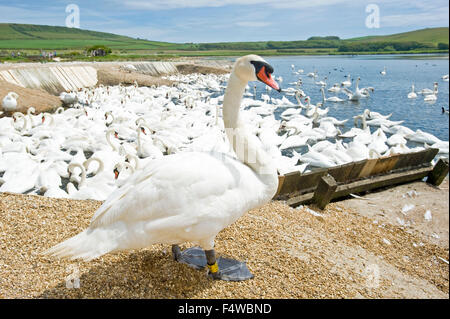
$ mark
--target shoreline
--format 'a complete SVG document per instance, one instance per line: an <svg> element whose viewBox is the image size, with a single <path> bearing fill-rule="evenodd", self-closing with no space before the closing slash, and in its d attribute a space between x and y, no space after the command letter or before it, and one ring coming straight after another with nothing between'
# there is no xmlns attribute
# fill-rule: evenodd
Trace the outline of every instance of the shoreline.
<svg viewBox="0 0 450 319"><path fill-rule="evenodd" d="M57 63L81 63L136 62L169 61L176 62L183 59L220 58L231 58L249 54L255 54L263 56L277 56L281 57L296 56L310 56L314 57L321 56L372 56L399 56L403 55L412 56L416 55L429 57L435 55L449 58L449 51L438 50L414 52L406 51L384 52L314 52L305 52L292 50L292 52L273 52L269 50L257 51L259 50L237 50L235 51L208 51L189 54L182 54L190 51L166 52L160 55L156 54L136 54L116 55L112 54L104 57L92 57L69 59L64 58L60 61L52 61L42 60L46 63L34 61L27 61L11 59L7 59L0 57L0 67L3 65L13 65L17 63L34 63L38 64Z"/></svg>

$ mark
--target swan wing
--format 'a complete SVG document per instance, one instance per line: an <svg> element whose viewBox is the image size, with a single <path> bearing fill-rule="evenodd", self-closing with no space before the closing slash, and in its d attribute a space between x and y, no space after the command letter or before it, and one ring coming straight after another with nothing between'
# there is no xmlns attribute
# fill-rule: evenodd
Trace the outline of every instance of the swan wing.
<svg viewBox="0 0 450 319"><path fill-rule="evenodd" d="M213 214L217 215L230 213L230 210L217 211L217 207L225 206L237 208L236 200L232 205L234 193L244 191L244 187L238 187L244 183L250 185L256 181L243 180L248 178L249 168L236 160L223 154L194 152L190 153L177 153L151 162L148 167L135 172L124 185L112 193L94 215L91 222L90 228L110 225L118 221L128 223L143 221L149 222L166 219L170 217L178 216L183 228L186 223L194 225L203 214ZM183 221L182 215L189 218ZM250 192L247 196L251 196Z"/></svg>

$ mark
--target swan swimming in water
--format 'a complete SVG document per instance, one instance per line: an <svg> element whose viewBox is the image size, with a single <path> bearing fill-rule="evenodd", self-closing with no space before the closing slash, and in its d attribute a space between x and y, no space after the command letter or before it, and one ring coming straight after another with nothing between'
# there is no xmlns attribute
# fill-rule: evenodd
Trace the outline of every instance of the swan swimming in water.
<svg viewBox="0 0 450 319"><path fill-rule="evenodd" d="M414 91L415 88L414 85L413 83L411 87L411 92L407 94L409 95L407 96L410 100L411 99L417 98L417 94Z"/></svg>
<svg viewBox="0 0 450 319"><path fill-rule="evenodd" d="M249 55L240 58L236 61L229 79L223 103L223 118L228 138L237 158L222 153L183 152L166 156L162 159L156 159L144 168L135 172L122 186L112 193L95 213L88 228L77 235L47 250L45 254L61 257L79 258L91 260L110 252L143 248L158 243L172 244L172 251L175 259L198 268L208 267L210 275L215 279L237 281L253 278L244 263L228 259L215 258L214 241L217 234L234 222L247 211L267 203L275 195L278 185L277 169L272 160L264 151L258 137L248 134L240 115L240 106L247 82L259 80L280 92L279 86L272 78L273 69L267 62L257 55ZM205 254L197 247L182 252L178 245L187 241L200 244ZM221 260L225 260L226 266L221 266Z"/></svg>

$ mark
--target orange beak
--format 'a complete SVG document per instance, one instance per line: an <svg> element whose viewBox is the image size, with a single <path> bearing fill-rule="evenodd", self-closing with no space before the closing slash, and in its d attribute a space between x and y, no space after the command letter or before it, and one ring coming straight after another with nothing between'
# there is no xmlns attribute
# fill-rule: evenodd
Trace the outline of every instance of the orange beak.
<svg viewBox="0 0 450 319"><path fill-rule="evenodd" d="M119 171L116 169L114 169L115 180L116 179L117 179L119 175Z"/></svg>
<svg viewBox="0 0 450 319"><path fill-rule="evenodd" d="M271 76L271 74L270 73L266 73L265 66L262 66L260 70L257 74L258 79L269 86L270 87L280 92L281 90L279 86Z"/></svg>

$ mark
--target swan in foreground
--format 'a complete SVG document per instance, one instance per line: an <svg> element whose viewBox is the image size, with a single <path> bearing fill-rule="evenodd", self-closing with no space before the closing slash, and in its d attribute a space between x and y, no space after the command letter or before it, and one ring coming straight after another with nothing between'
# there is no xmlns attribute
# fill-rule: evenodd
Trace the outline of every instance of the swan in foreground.
<svg viewBox="0 0 450 319"><path fill-rule="evenodd" d="M14 112L17 108L17 104L18 94L14 92L10 92L3 98L2 103L2 107L4 112Z"/></svg>
<svg viewBox="0 0 450 319"><path fill-rule="evenodd" d="M253 277L244 263L229 259L215 257L214 242L216 235L234 222L246 212L270 201L275 194L278 186L277 170L270 156L265 153L259 140L256 136L249 134L240 117L240 104L248 82L258 80L280 92L279 86L272 78L273 69L267 62L257 55L250 55L239 58L236 62L229 79L223 102L223 118L228 138L237 158L222 153L208 152L181 152L156 159L130 176L124 184L112 193L95 213L88 228L77 235L47 250L45 254L61 257L80 258L89 261L110 252L133 249L144 248L157 243L172 244L172 252L175 259L199 269L208 267L210 276L216 279L235 281L245 280ZM178 245L185 242L192 242L201 246L203 250L195 247L182 252Z"/></svg>

